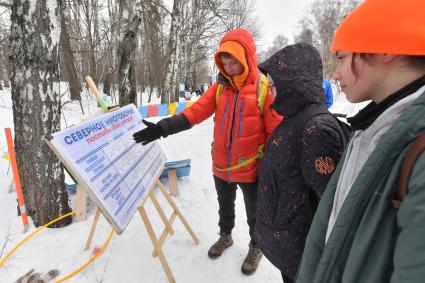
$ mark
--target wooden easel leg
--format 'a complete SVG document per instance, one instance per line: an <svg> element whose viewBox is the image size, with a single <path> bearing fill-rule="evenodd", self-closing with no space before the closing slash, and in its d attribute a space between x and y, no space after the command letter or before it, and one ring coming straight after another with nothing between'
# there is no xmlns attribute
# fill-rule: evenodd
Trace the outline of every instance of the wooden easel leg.
<svg viewBox="0 0 425 283"><path fill-rule="evenodd" d="M164 243L167 236L168 236L168 232L167 229L164 229L158 241L160 246L162 247ZM173 213L169 220L170 225L172 226L177 216L177 215L174 211ZM152 253L152 256L157 258L158 254L155 249Z"/></svg>
<svg viewBox="0 0 425 283"><path fill-rule="evenodd" d="M179 194L178 182L177 177L176 170L174 169L169 169L168 172L169 184L170 188L170 192L172 196L178 196Z"/></svg>
<svg viewBox="0 0 425 283"><path fill-rule="evenodd" d="M173 234L174 230L173 232L172 226L166 216L157 199L153 192L152 193L152 189L149 193L149 195L159 215L167 229L169 234Z"/></svg>
<svg viewBox="0 0 425 283"><path fill-rule="evenodd" d="M159 244L157 238L143 206L142 206L138 209L145 226L150 237L155 250L158 254L160 262L166 274L167 278L170 283L175 283L175 280L169 267L165 257Z"/></svg>
<svg viewBox="0 0 425 283"><path fill-rule="evenodd" d="M167 200L173 209L176 214L177 214L189 233L196 244L199 244L199 240L190 226L178 208L171 197L168 194L164 186L158 178L157 183L157 184Z"/></svg>
<svg viewBox="0 0 425 283"><path fill-rule="evenodd" d="M77 222L82 221L87 219L87 194L81 185L77 184L76 197L76 208L77 206L76 220Z"/></svg>
<svg viewBox="0 0 425 283"><path fill-rule="evenodd" d="M173 233L172 225L174 222L177 215L175 212L172 215L168 220L166 216L155 195L152 190L149 193L149 195L166 227L165 228L162 233L158 241L160 247L162 247L169 233L171 236ZM155 248L152 254L153 258L158 256L157 250L156 252Z"/></svg>
<svg viewBox="0 0 425 283"><path fill-rule="evenodd" d="M100 216L100 209L98 208L96 208L96 212L95 217L93 221L92 226L90 231L89 236L87 240L86 245L84 250L86 251L90 249L91 242L95 231L96 229L97 224Z"/></svg>

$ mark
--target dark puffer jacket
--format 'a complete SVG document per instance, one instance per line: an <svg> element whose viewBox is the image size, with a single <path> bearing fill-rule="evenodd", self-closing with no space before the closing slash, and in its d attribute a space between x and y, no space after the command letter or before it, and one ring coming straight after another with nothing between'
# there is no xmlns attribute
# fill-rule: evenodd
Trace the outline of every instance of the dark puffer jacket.
<svg viewBox="0 0 425 283"><path fill-rule="evenodd" d="M277 95L271 107L285 118L274 132L268 141L259 174L259 191L257 211L256 234L258 245L268 259L287 276L294 278L302 255L306 237L315 211L315 204L322 195L345 146L339 125L335 118L328 114L320 114L307 121L303 130L301 138L295 138L297 114L309 107L313 107L323 105L325 97L322 85L322 64L320 56L314 47L307 44L296 44L282 49L260 65L260 69L269 74L273 80L277 90ZM303 145L296 144L299 140Z"/></svg>

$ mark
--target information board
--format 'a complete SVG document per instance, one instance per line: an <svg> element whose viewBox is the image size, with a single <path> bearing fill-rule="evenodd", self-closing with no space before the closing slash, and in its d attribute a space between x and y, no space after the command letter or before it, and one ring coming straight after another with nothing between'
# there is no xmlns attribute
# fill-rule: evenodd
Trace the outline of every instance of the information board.
<svg viewBox="0 0 425 283"><path fill-rule="evenodd" d="M137 209L162 172L166 159L159 145L155 141L147 145L136 144L132 136L134 132L145 128L140 114L134 105L129 105L120 109L86 121L78 125L53 134L50 138L50 144L66 167L86 190L89 196L96 204L114 228L119 235L123 232Z"/></svg>

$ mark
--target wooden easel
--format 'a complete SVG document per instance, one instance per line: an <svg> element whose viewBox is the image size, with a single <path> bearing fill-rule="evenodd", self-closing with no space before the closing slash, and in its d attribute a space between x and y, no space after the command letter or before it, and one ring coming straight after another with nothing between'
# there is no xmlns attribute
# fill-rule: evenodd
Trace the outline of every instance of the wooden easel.
<svg viewBox="0 0 425 283"><path fill-rule="evenodd" d="M196 244L199 244L199 240L181 212L176 205L171 197L167 192L164 186L160 181L158 176L153 179L157 181L153 185L153 187L158 187L159 189L167 200L173 211L172 215L168 219L165 214L155 195L151 189L146 196L138 210L148 233L154 248L152 255L154 257L159 257L160 262L166 274L167 278L170 283L176 282L168 264L165 256L162 250L162 248L167 236L173 234L173 230L172 226L176 218L179 217L182 222ZM148 197L151 199L165 226L161 236L158 238L154 231L151 223L144 207L144 205ZM86 201L87 193L82 185L79 184L77 189L80 195L81 202L77 203L77 206L82 210L77 213L82 217L86 217ZM85 250L89 250L101 212L100 208L97 205L96 212L85 247ZM64 166L68 168L70 173L75 174L66 160L62 158L58 151L52 146L49 140L45 140L49 146L61 160Z"/></svg>
<svg viewBox="0 0 425 283"><path fill-rule="evenodd" d="M143 222L146 228L154 248L153 257L159 257L160 262L169 282L175 282L175 280L162 250L162 248L167 236L173 234L173 230L172 226L176 218L179 217L182 222L196 244L199 244L199 240L171 197L167 193L165 188L158 178L160 174L151 180L157 180L152 186L142 203L138 209ZM157 236L154 231L151 223L144 207L144 205L148 197L151 199L163 222L165 227L159 238ZM86 218L86 201L88 194L83 182L77 178L78 183L77 188L77 219L81 220ZM161 206L152 190L154 187L158 187L174 211L168 219ZM100 206L96 206L96 212L85 247L85 251L89 249L92 241L101 212ZM64 165L73 176L77 177L78 173L72 170L72 167L65 158L64 159L52 144L48 138L46 142L49 146L61 160ZM96 96L99 96L98 90L90 77L85 77L88 83L94 92Z"/></svg>
<svg viewBox="0 0 425 283"><path fill-rule="evenodd" d="M199 240L181 212L180 211L173 200L167 192L164 186L158 178L155 185L157 186L167 200L169 204L173 209L172 215L168 218L166 216L155 195L151 189L147 196L138 210L148 233L154 248L152 255L154 257L159 257L160 262L169 282L176 282L162 250L162 247L168 235L173 235L173 230L172 226L176 218L179 217L195 243L199 245ZM154 231L151 223L144 207L144 204L149 196L165 226L161 236L158 238ZM100 209L97 207L96 212L87 241L85 246L85 250L89 250L97 225L100 215Z"/></svg>

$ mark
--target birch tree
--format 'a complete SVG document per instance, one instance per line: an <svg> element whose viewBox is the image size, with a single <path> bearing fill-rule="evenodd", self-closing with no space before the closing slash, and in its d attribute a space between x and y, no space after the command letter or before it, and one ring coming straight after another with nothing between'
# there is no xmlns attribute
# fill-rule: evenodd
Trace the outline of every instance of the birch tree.
<svg viewBox="0 0 425 283"><path fill-rule="evenodd" d="M9 87L9 66L7 50L8 50L7 46L10 27L9 21L10 17L10 11L12 0L4 0L0 2L0 81L4 81L3 82L5 87ZM0 82L0 89L3 89L2 83Z"/></svg>
<svg viewBox="0 0 425 283"><path fill-rule="evenodd" d="M60 6L58 0L14 0L11 9L10 57L11 67L12 97L15 137L15 147L17 154L17 160L27 211L37 227L71 211L68 202L68 196L64 186L64 174L62 165L43 140L43 138L59 130L61 113L58 90L53 85L58 79L58 52L60 32L58 17ZM51 226L60 227L69 224L72 219L66 218Z"/></svg>
<svg viewBox="0 0 425 283"><path fill-rule="evenodd" d="M142 72L144 78L141 81L143 90L148 86L149 90L148 102L151 102L153 92L156 89L158 93L162 93L164 78L165 46L165 35L163 29L163 24L165 17L171 14L167 9L162 6L162 1L154 0L147 0L141 2L143 26L142 34L143 38L141 52L140 51L141 56L140 60L144 63L139 67L144 70Z"/></svg>
<svg viewBox="0 0 425 283"><path fill-rule="evenodd" d="M78 75L76 70L74 57L71 46L70 37L68 32L67 23L67 17L65 7L61 10L61 37L60 42L61 40L62 51L64 62L66 72L69 83L69 87L71 100L81 100L80 92L81 90L81 81Z"/></svg>
<svg viewBox="0 0 425 283"><path fill-rule="evenodd" d="M131 0L120 0L120 7L121 29L120 44L118 52L118 56L120 61L118 69L119 95L120 99L119 100L120 106L124 106L128 104L136 102L136 65L134 59L134 53L137 43L137 32L141 21L140 12L135 13L132 8Z"/></svg>
<svg viewBox="0 0 425 283"><path fill-rule="evenodd" d="M176 90L176 83L175 78L177 66L179 50L179 45L180 43L178 39L181 26L181 18L182 14L183 0L173 0L173 8L171 16L171 23L168 43L167 48L165 67L166 72L165 75L164 88L164 92L161 97L161 103L165 103L174 102L174 100L170 100Z"/></svg>

